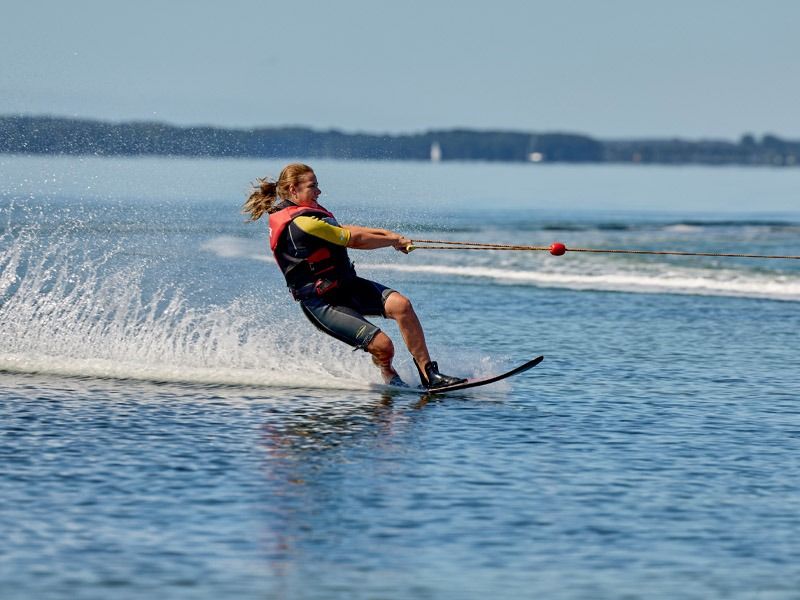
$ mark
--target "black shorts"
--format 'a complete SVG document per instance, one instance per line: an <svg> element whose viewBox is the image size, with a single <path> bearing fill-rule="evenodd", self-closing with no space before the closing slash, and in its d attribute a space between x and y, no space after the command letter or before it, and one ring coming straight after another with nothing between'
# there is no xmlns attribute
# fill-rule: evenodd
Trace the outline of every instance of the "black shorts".
<svg viewBox="0 0 800 600"><path fill-rule="evenodd" d="M384 307L385 301L394 290L375 282L358 277L323 296L314 296L300 300L303 312L314 325L323 332L357 349L364 350L381 329L365 319L365 315L386 317Z"/></svg>

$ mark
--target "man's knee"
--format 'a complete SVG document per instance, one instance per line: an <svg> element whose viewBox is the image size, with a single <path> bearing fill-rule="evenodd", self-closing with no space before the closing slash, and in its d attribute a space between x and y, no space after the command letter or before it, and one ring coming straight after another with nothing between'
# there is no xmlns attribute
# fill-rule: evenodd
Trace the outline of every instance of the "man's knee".
<svg viewBox="0 0 800 600"><path fill-rule="evenodd" d="M394 292L388 297L385 304L385 311L388 317L395 319L415 313L413 307L409 299L397 292Z"/></svg>

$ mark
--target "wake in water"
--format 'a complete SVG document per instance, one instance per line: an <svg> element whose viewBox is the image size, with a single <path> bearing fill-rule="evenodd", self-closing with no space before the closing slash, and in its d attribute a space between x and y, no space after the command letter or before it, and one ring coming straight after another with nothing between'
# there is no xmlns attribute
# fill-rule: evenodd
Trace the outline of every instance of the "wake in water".
<svg viewBox="0 0 800 600"><path fill-rule="evenodd" d="M719 269L710 274L697 269L652 269L653 272L592 274L569 272L553 272L473 266L443 265L417 265L377 264L372 267L378 269L487 279L499 282L530 284L536 286L580 290L613 291L636 293L666 293L758 298L775 300L800 301L800 278L779 277L757 274L743 275L735 270Z"/></svg>
<svg viewBox="0 0 800 600"><path fill-rule="evenodd" d="M148 260L120 260L126 251L121 243L106 246L100 251L78 238L67 227L43 237L40 226L21 228L8 227L0 237L0 370L13 372L210 384L363 389L378 378L369 360L332 341L317 338L311 345L302 332L311 326L300 321L271 315L269 300L262 297L242 297L223 305L190 306L185 289L163 281L154 285L147 283Z"/></svg>

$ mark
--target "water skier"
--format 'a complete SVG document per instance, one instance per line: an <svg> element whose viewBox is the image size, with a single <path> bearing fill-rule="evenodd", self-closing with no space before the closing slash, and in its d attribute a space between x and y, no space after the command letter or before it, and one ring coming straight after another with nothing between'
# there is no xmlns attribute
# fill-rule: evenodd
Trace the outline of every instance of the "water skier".
<svg viewBox="0 0 800 600"><path fill-rule="evenodd" d="M321 331L356 348L370 352L387 385L406 386L392 365L394 347L391 339L364 316L381 316L395 320L417 368L422 385L429 389L460 383L466 380L440 373L436 362L431 360L421 324L409 300L398 292L383 285L357 276L347 253L347 248L367 250L390 247L407 254L412 241L398 233L387 230L350 225L340 226L333 215L316 202L321 193L315 173L309 166L295 162L284 167L276 182L259 179L243 207L252 222L269 213L270 246L292 294L309 320Z"/></svg>

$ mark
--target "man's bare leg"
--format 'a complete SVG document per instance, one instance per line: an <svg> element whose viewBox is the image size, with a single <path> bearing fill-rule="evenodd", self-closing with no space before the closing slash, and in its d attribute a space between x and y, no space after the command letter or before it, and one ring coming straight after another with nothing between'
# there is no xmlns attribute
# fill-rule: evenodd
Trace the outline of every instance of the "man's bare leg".
<svg viewBox="0 0 800 600"><path fill-rule="evenodd" d="M397 322L400 332L409 351L419 367L423 369L431 361L423 329L410 301L398 292L393 292L386 300L384 307L386 315Z"/></svg>
<svg viewBox="0 0 800 600"><path fill-rule="evenodd" d="M397 374L392 365L392 361L394 356L394 347L390 338L384 332L378 332L367 347L367 351L372 355L372 361L381 371L382 376L385 382L389 383Z"/></svg>
<svg viewBox="0 0 800 600"><path fill-rule="evenodd" d="M388 296L384 306L386 315L396 321L409 351L413 357L419 372L421 382L424 387L431 389L459 383L465 379L442 374L438 370L438 365L431 361L423 330L419 320L409 300L400 294L396 292Z"/></svg>

